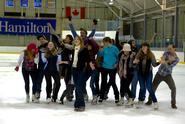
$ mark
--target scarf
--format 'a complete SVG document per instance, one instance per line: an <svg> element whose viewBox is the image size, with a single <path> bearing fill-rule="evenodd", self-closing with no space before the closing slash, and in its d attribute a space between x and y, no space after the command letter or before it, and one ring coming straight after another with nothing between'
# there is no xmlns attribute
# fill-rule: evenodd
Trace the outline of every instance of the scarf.
<svg viewBox="0 0 185 124"><path fill-rule="evenodd" d="M118 73L121 79L123 77L126 78L127 76L127 63L129 56L129 55L122 54L119 62L119 69ZM123 64L123 62L124 62L124 63Z"/></svg>

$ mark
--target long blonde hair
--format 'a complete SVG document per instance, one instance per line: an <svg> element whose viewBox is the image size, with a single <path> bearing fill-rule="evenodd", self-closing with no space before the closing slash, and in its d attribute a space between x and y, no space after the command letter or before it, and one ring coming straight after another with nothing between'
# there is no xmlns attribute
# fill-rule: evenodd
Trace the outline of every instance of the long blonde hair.
<svg viewBox="0 0 185 124"><path fill-rule="evenodd" d="M48 58L52 56L56 56L57 54L57 49L55 47L54 43L52 41L51 43L53 43L53 48L50 50L48 47L46 50L45 57ZM50 43L50 42L49 41L48 45Z"/></svg>
<svg viewBox="0 0 185 124"><path fill-rule="evenodd" d="M77 36L76 35L75 40L77 37L80 42L80 48L84 48L84 43L83 39L79 36Z"/></svg>
<svg viewBox="0 0 185 124"><path fill-rule="evenodd" d="M26 58L26 59L31 60L33 60L35 57L35 53L32 51L26 49L24 50L24 54Z"/></svg>

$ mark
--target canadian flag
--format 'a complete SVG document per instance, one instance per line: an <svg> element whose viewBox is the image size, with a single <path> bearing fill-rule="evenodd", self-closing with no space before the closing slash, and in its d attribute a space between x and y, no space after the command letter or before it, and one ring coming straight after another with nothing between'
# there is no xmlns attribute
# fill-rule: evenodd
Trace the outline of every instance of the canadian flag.
<svg viewBox="0 0 185 124"><path fill-rule="evenodd" d="M68 6L66 8L66 17L72 16L70 17L75 18L85 19L85 7L76 8L72 8Z"/></svg>

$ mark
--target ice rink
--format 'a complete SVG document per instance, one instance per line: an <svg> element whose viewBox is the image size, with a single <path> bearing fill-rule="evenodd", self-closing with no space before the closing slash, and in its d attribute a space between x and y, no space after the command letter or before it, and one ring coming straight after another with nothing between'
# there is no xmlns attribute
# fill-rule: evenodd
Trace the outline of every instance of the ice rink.
<svg viewBox="0 0 185 124"><path fill-rule="evenodd" d="M0 54L0 124L48 124L55 124L74 123L82 124L86 123L107 124L113 124L118 123L123 124L139 124L137 123L146 124L184 124L185 118L185 65L180 64L174 68L173 72L173 76L176 84L177 92L177 110L171 109L170 102L170 91L167 85L162 82L158 89L156 93L159 103L159 110L155 111L152 106L145 106L141 109L136 109L135 107L129 108L122 106L116 106L114 102L112 90L109 94L109 99L102 104L95 105L91 105L90 102L86 104L86 112L74 112L73 102L62 105L55 103L47 104L45 101L45 79L42 86L41 102L39 104L33 103L25 103L25 99L24 82L20 71L15 73L14 69L18 55L16 54ZM60 96L65 87L63 80L61 80L61 88L59 93L59 97ZM87 82L88 93L91 100L91 91ZM119 85L119 79L117 78L118 87ZM157 68L154 68L154 73L156 72Z"/></svg>

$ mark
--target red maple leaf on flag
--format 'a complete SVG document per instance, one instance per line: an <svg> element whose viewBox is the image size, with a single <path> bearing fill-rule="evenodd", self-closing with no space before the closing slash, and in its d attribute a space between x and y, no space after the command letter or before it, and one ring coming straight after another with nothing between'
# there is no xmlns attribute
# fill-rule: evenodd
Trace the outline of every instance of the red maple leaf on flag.
<svg viewBox="0 0 185 124"><path fill-rule="evenodd" d="M85 19L85 7L76 8L72 8L69 6L67 6L65 10L66 10L66 17L70 17L69 16L82 19Z"/></svg>
<svg viewBox="0 0 185 124"><path fill-rule="evenodd" d="M76 9L72 12L74 16L80 15L79 14L79 13L77 9Z"/></svg>

